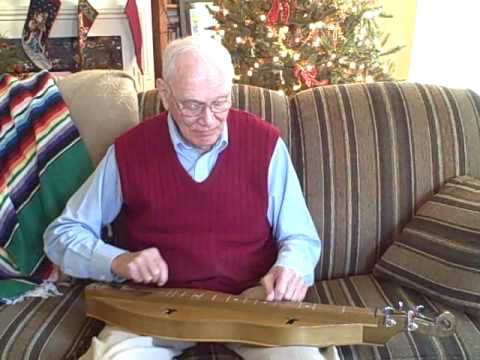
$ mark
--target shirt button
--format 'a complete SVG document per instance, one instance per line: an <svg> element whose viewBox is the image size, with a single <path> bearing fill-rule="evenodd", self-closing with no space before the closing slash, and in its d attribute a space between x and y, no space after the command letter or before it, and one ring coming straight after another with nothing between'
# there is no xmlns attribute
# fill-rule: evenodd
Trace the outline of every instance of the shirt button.
<svg viewBox="0 0 480 360"><path fill-rule="evenodd" d="M100 280L104 280L107 278L103 275L101 275L100 278Z"/></svg>

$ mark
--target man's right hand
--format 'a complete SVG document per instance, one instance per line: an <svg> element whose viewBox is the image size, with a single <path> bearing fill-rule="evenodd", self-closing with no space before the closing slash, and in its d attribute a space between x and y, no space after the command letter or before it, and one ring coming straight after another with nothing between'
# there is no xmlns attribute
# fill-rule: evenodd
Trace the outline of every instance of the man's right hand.
<svg viewBox="0 0 480 360"><path fill-rule="evenodd" d="M168 268L167 264L161 255L157 248L150 248L136 252L127 252L116 257L112 262L111 268L114 273L121 277L132 280L138 283L155 283L159 286L163 286L168 281Z"/></svg>

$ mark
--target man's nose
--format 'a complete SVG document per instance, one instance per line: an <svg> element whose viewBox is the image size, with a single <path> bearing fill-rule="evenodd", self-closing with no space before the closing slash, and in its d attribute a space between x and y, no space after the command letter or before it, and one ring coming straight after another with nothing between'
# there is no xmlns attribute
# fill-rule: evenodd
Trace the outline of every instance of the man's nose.
<svg viewBox="0 0 480 360"><path fill-rule="evenodd" d="M209 106L205 106L202 113L200 120L201 125L208 127L212 125L216 122L215 113L211 111L210 107Z"/></svg>

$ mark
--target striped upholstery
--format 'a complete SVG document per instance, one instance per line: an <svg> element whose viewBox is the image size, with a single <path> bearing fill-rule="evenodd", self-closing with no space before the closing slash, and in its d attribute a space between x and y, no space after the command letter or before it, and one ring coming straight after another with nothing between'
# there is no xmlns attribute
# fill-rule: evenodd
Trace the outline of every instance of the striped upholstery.
<svg viewBox="0 0 480 360"><path fill-rule="evenodd" d="M447 179L461 174L480 175L480 130L480 98L468 91L406 83L385 82L381 83L328 86L302 92L293 99L292 132L292 154L313 217L324 243L323 253L317 271L317 279L330 279L371 272L373 266L413 214L415 209L440 188Z"/></svg>
<svg viewBox="0 0 480 360"><path fill-rule="evenodd" d="M382 308L387 305L396 306L400 300L408 307L421 304L425 306L424 315L432 317L439 313L447 310L452 312L456 317L457 325L456 332L451 336L441 338L424 336L416 333L400 333L389 340L385 346L343 346L338 348L341 358L347 360L374 360L407 360L416 359L431 360L435 359L454 360L466 359L473 360L480 359L480 318L476 317L451 309L440 303L434 301L412 290L404 288L393 282L380 280L371 275L359 275L342 279L321 281L317 283L318 301L322 303L341 305L367 307L377 307Z"/></svg>
<svg viewBox="0 0 480 360"><path fill-rule="evenodd" d="M233 89L233 106L253 112L280 127L282 135L288 146L311 212L323 242L323 253L316 274L317 278L326 280L317 284L319 296L317 300L325 303L367 306L380 306L403 299L407 304L422 304L427 306L427 314L445 307L391 282L377 281L370 274L374 265L418 208L439 189L446 180L462 174L480 176L480 97L468 90L455 90L437 86L394 82L380 83L327 86L303 91L290 100L273 91L242 85L235 85ZM429 338L416 335L397 335L385 348L369 346L341 347L343 359L480 359L480 319L453 310L457 316L458 328L456 335L445 339ZM139 94L141 116L151 116L161 109L156 91ZM188 359L208 359L204 349L189 352ZM291 109L285 109L287 100Z"/></svg>
<svg viewBox="0 0 480 360"><path fill-rule="evenodd" d="M460 176L448 181L434 197L426 202L416 213L414 217L404 228L399 238L390 246L374 268L374 275L391 279L402 285L415 289L431 297L445 302L460 309L475 315L480 315L480 180L467 176Z"/></svg>
<svg viewBox="0 0 480 360"><path fill-rule="evenodd" d="M103 326L101 322L85 317L85 305L83 295L83 285L78 284L68 288L59 288L63 295L46 299L31 298L21 303L13 305L0 305L0 359L10 360L18 360L25 359L32 360L75 359L87 349L93 336L97 334Z"/></svg>
<svg viewBox="0 0 480 360"><path fill-rule="evenodd" d="M351 304L363 306L382 306L403 299L406 303L427 305L427 314L445 307L391 282L376 280L370 273L374 265L418 207L434 194L447 179L463 174L480 177L480 98L471 92L409 83L387 82L383 83L328 86L304 91L290 100L273 91L241 85L233 86L234 107L251 111L276 124L289 148L315 222L323 240L323 257L317 269L317 279L325 279L317 284L318 301L335 304ZM0 307L0 359L72 359L87 347L92 335L100 331L101 323L85 319L81 285L64 290L66 296L40 300L36 299L8 307ZM401 334L392 339L385 348L366 346L342 347L341 354L344 359L480 359L480 319L454 310L459 328L454 336L441 339ZM217 345L213 347L204 346L189 350L184 359L236 359ZM149 117L162 110L156 90L139 94L140 118Z"/></svg>
<svg viewBox="0 0 480 360"><path fill-rule="evenodd" d="M436 192L447 179L461 174L480 175L480 96L466 90L454 90L443 87L408 83L387 82L382 83L327 86L303 91L290 100L290 113L287 104L287 98L273 91L244 85L233 85L233 106L258 114L279 127L288 146L311 212L323 242L323 252L316 274L318 279L329 279L370 272L376 262L420 205ZM139 94L141 119L162 110L156 90Z"/></svg>

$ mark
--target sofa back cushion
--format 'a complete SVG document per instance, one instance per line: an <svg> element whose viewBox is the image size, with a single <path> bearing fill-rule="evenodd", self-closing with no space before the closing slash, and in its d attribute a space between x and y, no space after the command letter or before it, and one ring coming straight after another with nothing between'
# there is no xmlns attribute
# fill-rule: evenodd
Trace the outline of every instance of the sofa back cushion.
<svg viewBox="0 0 480 360"><path fill-rule="evenodd" d="M480 176L480 97L469 90L456 90L438 86L393 82L384 83L333 85L306 90L289 99L275 91L244 85L233 85L233 106L259 115L278 126L288 147L309 207L323 243L322 254L316 273L317 279L329 279L370 272L375 264L419 206L435 193L447 179L464 174ZM162 110L159 97L155 89L139 94L140 118L149 117Z"/></svg>
<svg viewBox="0 0 480 360"><path fill-rule="evenodd" d="M323 252L317 268L317 278L326 279L342 277L353 274L368 273L414 213L448 179L461 174L480 175L480 98L470 91L408 83L387 82L367 84L355 84L319 87L299 93L291 101L292 156L311 211L323 242Z"/></svg>

